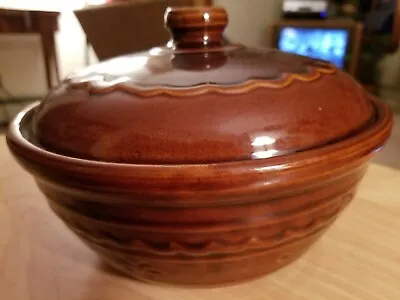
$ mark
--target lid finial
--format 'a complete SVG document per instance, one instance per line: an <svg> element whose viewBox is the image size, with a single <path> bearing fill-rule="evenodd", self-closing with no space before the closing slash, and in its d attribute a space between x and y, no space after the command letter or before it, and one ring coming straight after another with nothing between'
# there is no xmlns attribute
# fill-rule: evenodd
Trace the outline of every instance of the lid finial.
<svg viewBox="0 0 400 300"><path fill-rule="evenodd" d="M223 38L223 32L228 22L228 17L224 8L218 7L180 7L176 8L169 8L166 10L164 19L166 27L170 30L172 37L174 47L180 49L190 49L216 47L221 46Z"/></svg>

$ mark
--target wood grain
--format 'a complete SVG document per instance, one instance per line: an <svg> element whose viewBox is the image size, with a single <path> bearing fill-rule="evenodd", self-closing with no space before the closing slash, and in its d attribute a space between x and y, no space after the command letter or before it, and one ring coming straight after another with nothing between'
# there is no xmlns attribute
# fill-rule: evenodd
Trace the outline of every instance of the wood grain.
<svg viewBox="0 0 400 300"><path fill-rule="evenodd" d="M0 299L17 300L96 300L127 299L144 300L163 299L167 300L178 299L194 300L203 299L238 299L259 300L277 299L288 300L294 299L389 300L400 299L400 187L400 171L377 165L372 165L360 188L358 195L354 201L330 230L304 257L287 267L271 275L249 283L227 288L203 289L193 289L153 285L132 281L110 270L58 220L50 210L31 177L18 166L9 154L5 144L4 135L0 138Z"/></svg>

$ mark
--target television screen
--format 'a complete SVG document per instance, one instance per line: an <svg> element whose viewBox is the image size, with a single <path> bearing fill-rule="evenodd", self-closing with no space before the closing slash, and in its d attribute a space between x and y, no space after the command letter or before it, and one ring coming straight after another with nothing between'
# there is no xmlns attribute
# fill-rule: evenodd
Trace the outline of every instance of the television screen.
<svg viewBox="0 0 400 300"><path fill-rule="evenodd" d="M349 31L345 29L327 28L316 28L294 27L283 27L280 32L278 43L279 50L328 61L340 68L344 67L345 58L349 36Z"/></svg>

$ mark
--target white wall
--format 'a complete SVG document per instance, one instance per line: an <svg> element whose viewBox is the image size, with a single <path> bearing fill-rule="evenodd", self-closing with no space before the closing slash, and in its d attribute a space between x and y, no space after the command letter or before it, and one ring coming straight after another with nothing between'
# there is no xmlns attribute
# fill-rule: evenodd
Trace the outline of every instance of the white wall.
<svg viewBox="0 0 400 300"><path fill-rule="evenodd" d="M248 0L244 1L234 0L214 0L214 5L222 6L227 10L229 17L229 24L225 32L227 38L234 42L239 42L249 46L258 47L264 47L269 46L270 33L269 35L270 26L275 22L280 19L280 14L281 0Z"/></svg>
<svg viewBox="0 0 400 300"><path fill-rule="evenodd" d="M379 67L381 71L380 86L391 89L400 89L400 52L399 50L392 54L387 55L381 59Z"/></svg>

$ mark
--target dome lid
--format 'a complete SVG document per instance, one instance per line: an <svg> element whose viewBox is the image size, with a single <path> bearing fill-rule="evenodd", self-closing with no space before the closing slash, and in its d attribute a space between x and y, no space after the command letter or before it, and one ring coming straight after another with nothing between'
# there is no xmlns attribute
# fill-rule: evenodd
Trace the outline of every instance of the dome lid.
<svg viewBox="0 0 400 300"><path fill-rule="evenodd" d="M282 52L272 49L252 49L239 44L223 45L223 32L228 20L225 9L217 7L169 8L165 15L165 22L172 35L171 41L164 47L156 47L144 52L117 57L80 70L65 80L45 98L35 112L33 127L35 138L41 147L53 152L74 157L102 161L141 164L175 164L214 163L266 158L285 155L322 147L346 139L363 131L375 121L376 111L373 100L352 77L328 62Z"/></svg>

